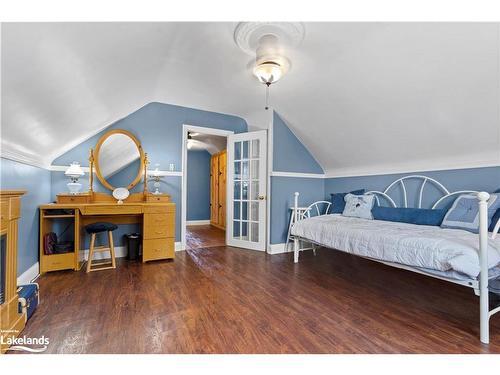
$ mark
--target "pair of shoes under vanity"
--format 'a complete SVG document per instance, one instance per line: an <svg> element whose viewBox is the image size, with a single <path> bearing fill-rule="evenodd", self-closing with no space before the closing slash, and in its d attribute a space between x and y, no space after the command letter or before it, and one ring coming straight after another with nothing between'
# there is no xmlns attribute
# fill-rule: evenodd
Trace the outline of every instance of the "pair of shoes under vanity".
<svg viewBox="0 0 500 375"><path fill-rule="evenodd" d="M153 194L148 191L147 156L137 138L126 130L114 129L104 134L98 141L94 149L90 149L89 166L89 190L83 193L77 192L79 187L78 176L83 175L83 168L79 169L78 163L73 163L66 174L73 178L68 186L73 192L58 194L56 203L51 203L40 206L40 273L67 269L78 270L88 258L87 273L95 269L92 262L94 253L105 251L109 253L109 265L100 269L115 269L115 258L112 232L119 224L142 224L142 262L165 259L173 259L175 255L175 204L170 201L170 196L166 194ZM108 247L96 247L96 237L99 232L105 233L108 241ZM84 258L82 248L88 235L90 244L89 255ZM94 191L94 172L100 185L99 192ZM133 192L134 188L142 182L143 191Z"/></svg>

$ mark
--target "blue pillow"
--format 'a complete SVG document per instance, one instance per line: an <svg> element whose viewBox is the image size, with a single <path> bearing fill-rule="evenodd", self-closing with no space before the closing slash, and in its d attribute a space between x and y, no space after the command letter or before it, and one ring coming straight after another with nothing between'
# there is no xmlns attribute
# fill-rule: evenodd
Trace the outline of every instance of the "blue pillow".
<svg viewBox="0 0 500 375"><path fill-rule="evenodd" d="M479 233L479 207L478 200L475 194L465 194L459 196L448 211L441 225L442 228L461 229L474 233ZM500 194L491 194L488 203L488 225L489 227L493 217L498 209L500 209Z"/></svg>
<svg viewBox="0 0 500 375"><path fill-rule="evenodd" d="M493 232L494 228L496 224L500 219L500 207L493 216L491 222L490 226L489 227L489 231L492 232Z"/></svg>
<svg viewBox="0 0 500 375"><path fill-rule="evenodd" d="M493 216L491 220L491 223L489 227L489 231L491 232L493 231L496 224L500 218L500 207ZM493 192L496 193L500 193L500 188Z"/></svg>
<svg viewBox="0 0 500 375"><path fill-rule="evenodd" d="M408 208L400 208L376 206L372 210L373 218L376 220L399 222L420 225L440 226L447 211L447 209L430 209Z"/></svg>
<svg viewBox="0 0 500 375"><path fill-rule="evenodd" d="M331 214L338 213L340 214L344 212L345 204L344 197L350 193L331 193L331 201L332 205L330 211ZM351 191L350 194L357 195L362 195L365 193L365 189L361 189L359 190Z"/></svg>

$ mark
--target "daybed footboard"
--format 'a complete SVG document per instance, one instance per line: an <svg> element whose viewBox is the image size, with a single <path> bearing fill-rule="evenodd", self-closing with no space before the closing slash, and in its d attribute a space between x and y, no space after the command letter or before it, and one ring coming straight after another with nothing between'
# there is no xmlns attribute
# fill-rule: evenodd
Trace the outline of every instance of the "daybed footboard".
<svg viewBox="0 0 500 375"><path fill-rule="evenodd" d="M492 315L500 311L500 306L490 311L489 308L488 269L488 202L490 195L486 192L478 192L477 196L479 203L479 259L480 267L479 282L474 285L476 294L478 294L480 299L480 339L482 343L489 344L489 320ZM299 241L302 239L294 235L293 239L294 263L298 263L300 250ZM294 221L295 223L306 218L300 217L297 213L299 193L296 192L294 198ZM412 267L405 267L405 269L412 270ZM421 272L415 268L415 272Z"/></svg>

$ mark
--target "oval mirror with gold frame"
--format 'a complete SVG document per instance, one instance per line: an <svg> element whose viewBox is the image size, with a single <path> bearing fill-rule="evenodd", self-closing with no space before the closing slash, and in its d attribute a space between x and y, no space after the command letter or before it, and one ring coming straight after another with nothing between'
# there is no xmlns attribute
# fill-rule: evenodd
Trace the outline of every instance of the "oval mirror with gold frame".
<svg viewBox="0 0 500 375"><path fill-rule="evenodd" d="M104 134L97 142L93 156L96 176L103 186L112 191L116 188L121 187L125 187L129 190L139 183L144 173L145 163L145 154L139 141L133 134L126 130L118 129L113 129ZM115 181L119 178L119 182ZM115 186L117 184L122 186Z"/></svg>

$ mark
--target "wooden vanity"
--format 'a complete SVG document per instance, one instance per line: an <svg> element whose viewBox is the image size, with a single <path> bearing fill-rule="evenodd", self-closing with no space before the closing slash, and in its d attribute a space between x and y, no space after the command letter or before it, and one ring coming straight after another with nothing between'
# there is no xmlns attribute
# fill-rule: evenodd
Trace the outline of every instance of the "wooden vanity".
<svg viewBox="0 0 500 375"><path fill-rule="evenodd" d="M85 225L101 221L111 222L117 224L129 224L138 223L142 224L143 252L143 262L162 259L173 259L175 255L175 203L142 202L117 204L118 203L96 202L83 204L63 203L48 204L40 206L40 273L68 269L78 270L80 266L80 257L79 253L83 239L86 234L84 229ZM74 220L74 252L46 255L43 246L43 236L52 230L52 220L62 218ZM72 210L73 213L65 215L54 215L50 213L60 209L67 210Z"/></svg>
<svg viewBox="0 0 500 375"><path fill-rule="evenodd" d="M108 222L116 224L142 224L142 262L164 259L173 259L175 255L175 204L171 202L169 194L153 194L147 191L147 156L143 151L139 141L129 131L114 129L103 135L97 143L95 150L91 150L89 162L90 170L90 184L88 193L72 194L65 193L57 195L57 202L40 206L40 273L68 269L79 270L81 265L80 252L86 235L85 226L97 222ZM65 226L74 234L74 244L73 251L61 254L44 254L44 235L54 230L54 221L59 219L71 222ZM124 186L131 190L143 179L144 186L143 191L131 194L120 203L111 193L95 192L93 188L94 166L96 176L103 187L111 191L115 189L113 177L113 173L109 173L109 168L106 163L110 164L119 170L116 174L122 173L124 168L133 166L133 170L128 174L130 179ZM118 159L123 158L123 149L127 150L127 157L132 152L137 152L136 158L129 159L127 164L121 165L114 160L110 160L109 155L114 155L111 147L118 142L122 143L119 149ZM107 142L114 137L113 142ZM100 158L100 154L107 157ZM122 144L129 141L128 145Z"/></svg>

